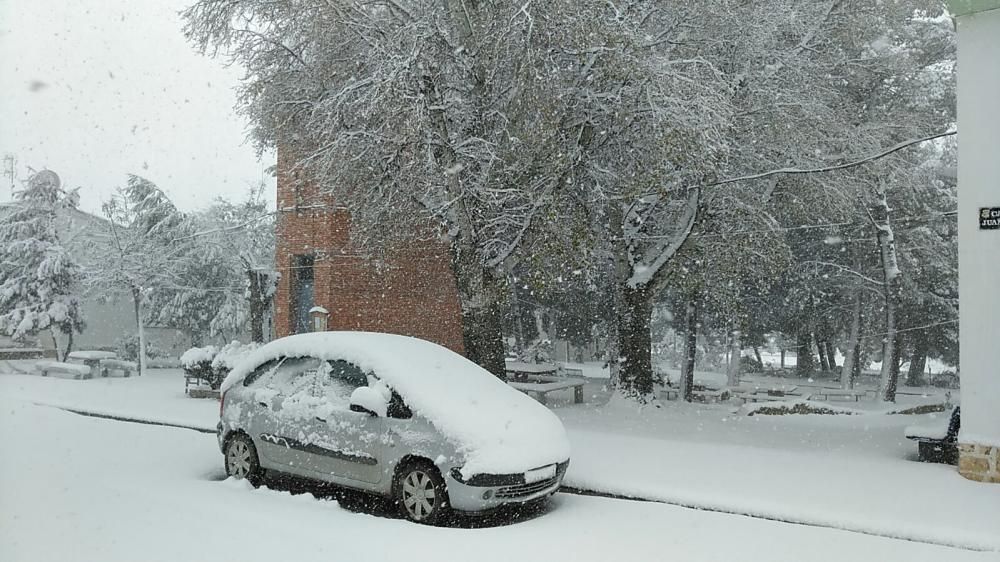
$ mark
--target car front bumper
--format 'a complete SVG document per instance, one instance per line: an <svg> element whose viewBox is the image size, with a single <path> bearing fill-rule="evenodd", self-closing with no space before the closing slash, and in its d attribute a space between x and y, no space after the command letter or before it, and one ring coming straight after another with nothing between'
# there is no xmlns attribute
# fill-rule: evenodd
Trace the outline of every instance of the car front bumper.
<svg viewBox="0 0 1000 562"><path fill-rule="evenodd" d="M544 481L529 483L524 482L523 475L499 475L494 477L492 482L474 478L469 481L463 481L455 471L447 471L444 475L451 507L457 511L469 514L488 512L504 506L530 503L552 495L559 489L568 465L568 461L557 464L555 476Z"/></svg>

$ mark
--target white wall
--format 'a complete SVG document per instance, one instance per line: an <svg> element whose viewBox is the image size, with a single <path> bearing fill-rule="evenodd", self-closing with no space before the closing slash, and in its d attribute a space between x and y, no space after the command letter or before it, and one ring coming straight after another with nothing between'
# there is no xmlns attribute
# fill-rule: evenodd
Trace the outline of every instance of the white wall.
<svg viewBox="0 0 1000 562"><path fill-rule="evenodd" d="M1000 207L1000 9L959 17L958 110L959 153L960 338L962 401L962 422L960 442L1000 445L1000 230L978 230L979 207Z"/></svg>

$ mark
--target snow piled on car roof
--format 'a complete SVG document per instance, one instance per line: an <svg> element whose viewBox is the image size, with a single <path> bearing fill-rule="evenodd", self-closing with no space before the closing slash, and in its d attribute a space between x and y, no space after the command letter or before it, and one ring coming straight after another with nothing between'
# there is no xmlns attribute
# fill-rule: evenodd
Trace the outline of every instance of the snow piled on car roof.
<svg viewBox="0 0 1000 562"><path fill-rule="evenodd" d="M231 371L221 386L223 392L241 381L258 366L275 358L311 356L326 360L343 359L373 373L402 395L411 410L429 421L446 437L453 441L466 460L462 472L465 477L481 473L515 473L567 460L569 456L569 442L561 422L549 409L511 387L468 359L434 343L399 335L364 332L316 332L285 337L266 344L250 354Z"/></svg>

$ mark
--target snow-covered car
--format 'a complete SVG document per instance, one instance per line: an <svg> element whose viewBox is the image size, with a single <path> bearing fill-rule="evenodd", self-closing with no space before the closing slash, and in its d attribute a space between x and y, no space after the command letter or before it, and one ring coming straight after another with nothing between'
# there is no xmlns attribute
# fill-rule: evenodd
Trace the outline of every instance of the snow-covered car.
<svg viewBox="0 0 1000 562"><path fill-rule="evenodd" d="M384 495L397 502L404 516L417 522L436 523L450 510L471 514L487 512L503 505L543 501L557 491L569 463L569 445L562 423L550 410L509 386L469 360L439 345L406 336L360 332L320 332L283 337L259 348L234 367L223 383L218 436L228 476L259 482L270 470Z"/></svg>

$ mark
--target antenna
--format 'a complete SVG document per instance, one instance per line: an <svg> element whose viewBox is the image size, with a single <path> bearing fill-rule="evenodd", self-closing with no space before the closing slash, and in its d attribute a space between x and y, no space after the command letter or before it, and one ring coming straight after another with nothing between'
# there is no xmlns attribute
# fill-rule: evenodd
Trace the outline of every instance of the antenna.
<svg viewBox="0 0 1000 562"><path fill-rule="evenodd" d="M10 191L11 198L13 198L14 187L16 175L16 166L17 160L15 154L8 153L3 156L3 175L9 179Z"/></svg>

